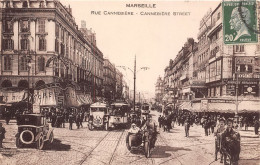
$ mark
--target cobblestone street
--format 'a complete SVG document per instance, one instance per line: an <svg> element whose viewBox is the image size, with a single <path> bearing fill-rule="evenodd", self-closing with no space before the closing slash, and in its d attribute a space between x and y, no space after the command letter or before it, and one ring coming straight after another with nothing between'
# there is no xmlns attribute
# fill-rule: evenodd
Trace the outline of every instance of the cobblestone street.
<svg viewBox="0 0 260 165"><path fill-rule="evenodd" d="M64 128L55 128L54 132L55 136L55 140L51 148L47 143L45 149L46 150L37 150L33 147L18 149L15 146L15 133L17 129L16 123L13 119L10 125L4 125L7 131L6 138L4 142L4 149L1 149L0 154L1 152L0 164L7 165L24 165L22 164L34 165L38 164L45 165L49 165L53 164L58 165L72 165L93 164L97 165L106 164L112 164L116 165L121 164L172 164L176 165L181 164L190 164L187 162L194 162L194 165L207 165L212 164L217 165L221 163L214 161L214 138L212 134L205 138L202 127L194 125L190 130L190 137L184 137L184 128L181 126L176 126L168 133L164 132L161 128L155 148L152 152L151 158L146 159L142 151L136 151L132 154L126 149L125 140L127 134L127 130L119 130L109 131L97 130L89 131L87 128L87 123L84 123L84 128L71 130L68 129L68 125ZM245 132L241 130L242 141L242 151L241 151L239 164L258 164L260 159L259 148L260 146L259 137L254 136L252 131ZM156 118L155 114L152 118L156 119Z"/></svg>

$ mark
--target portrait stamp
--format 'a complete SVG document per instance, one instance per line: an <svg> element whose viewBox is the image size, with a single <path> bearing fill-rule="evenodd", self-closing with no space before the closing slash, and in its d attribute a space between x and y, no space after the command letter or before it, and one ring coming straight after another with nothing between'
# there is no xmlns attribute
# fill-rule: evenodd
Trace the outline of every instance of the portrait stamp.
<svg viewBox="0 0 260 165"><path fill-rule="evenodd" d="M245 1L225 1L222 3L223 17L223 35L224 43L227 44L236 44L253 43L257 43L258 41L257 20L257 15L256 11L257 7L256 0L249 0Z"/></svg>

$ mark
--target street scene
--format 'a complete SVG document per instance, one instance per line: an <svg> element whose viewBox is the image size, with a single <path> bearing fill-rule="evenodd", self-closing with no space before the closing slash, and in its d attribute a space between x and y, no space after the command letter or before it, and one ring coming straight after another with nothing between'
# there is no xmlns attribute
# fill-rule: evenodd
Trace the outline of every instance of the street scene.
<svg viewBox="0 0 260 165"><path fill-rule="evenodd" d="M237 1L156 1L150 2L128 1L110 1L36 0L0 0L0 29L1 33L0 50L0 165L121 165L125 164L156 165L222 165L260 165L260 139L259 135L260 115L260 4L257 0Z"/></svg>

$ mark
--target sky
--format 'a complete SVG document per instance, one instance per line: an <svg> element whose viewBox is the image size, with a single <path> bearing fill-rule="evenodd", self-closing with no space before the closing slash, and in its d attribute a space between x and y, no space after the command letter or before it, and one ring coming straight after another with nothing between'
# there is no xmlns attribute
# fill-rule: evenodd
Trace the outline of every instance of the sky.
<svg viewBox="0 0 260 165"><path fill-rule="evenodd" d="M221 1L192 1L188 0L182 1L112 1L74 0L60 0L61 4L72 7L72 14L76 21L79 27L81 27L81 20L85 20L87 28L91 28L96 34L97 46L102 52L105 58L107 58L117 66L127 66L133 70L134 64L134 59L136 54L137 66L137 70L142 67L149 67L149 70L144 71L140 70L137 74L136 86L138 91L145 91L151 93L155 93L155 84L159 75L163 77L165 67L169 64L169 60L174 58L187 40L187 38L193 37L197 42L197 36L199 29L199 25L200 21L210 8L214 9ZM127 83L129 84L131 91L133 88L133 73L128 70L126 71L121 68L118 68L123 74ZM126 7L126 4L156 4L156 8L132 8ZM170 12L171 16L158 16L140 15L140 12ZM124 11L134 12L134 15L104 15L104 11L126 12ZM190 12L190 14L186 16L173 16L172 12ZM91 14L91 11L99 11L103 14L99 15Z"/></svg>

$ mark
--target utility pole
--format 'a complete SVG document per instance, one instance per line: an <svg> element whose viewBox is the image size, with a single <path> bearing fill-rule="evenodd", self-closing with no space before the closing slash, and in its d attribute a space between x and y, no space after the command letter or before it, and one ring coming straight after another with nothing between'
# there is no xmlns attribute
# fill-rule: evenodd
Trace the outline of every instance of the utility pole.
<svg viewBox="0 0 260 165"><path fill-rule="evenodd" d="M135 54L134 67L134 101L133 99L134 105L134 112L135 110L135 99L136 95L135 97L136 93L136 56Z"/></svg>

